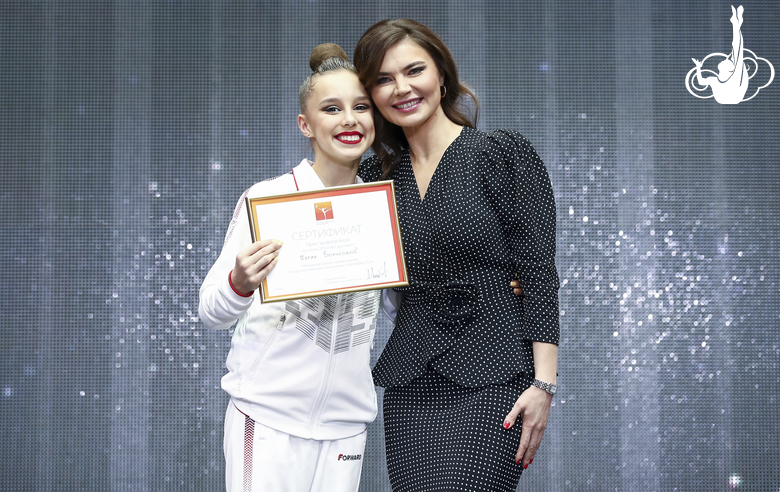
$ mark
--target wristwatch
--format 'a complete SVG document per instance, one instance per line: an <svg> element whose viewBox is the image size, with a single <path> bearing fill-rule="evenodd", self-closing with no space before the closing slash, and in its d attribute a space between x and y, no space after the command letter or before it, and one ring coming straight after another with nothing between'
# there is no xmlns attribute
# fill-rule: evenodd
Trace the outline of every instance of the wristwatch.
<svg viewBox="0 0 780 492"><path fill-rule="evenodd" d="M534 379L532 385L545 391L550 395L554 395L557 391L557 384L547 383L542 381L538 379Z"/></svg>

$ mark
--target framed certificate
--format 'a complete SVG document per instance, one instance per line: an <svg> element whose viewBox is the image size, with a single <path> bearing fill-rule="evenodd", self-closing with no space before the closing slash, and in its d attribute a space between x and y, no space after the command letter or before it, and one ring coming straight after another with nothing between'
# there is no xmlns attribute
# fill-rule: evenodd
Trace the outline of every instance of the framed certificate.
<svg viewBox="0 0 780 492"><path fill-rule="evenodd" d="M392 180L372 183L327 188L320 190L246 199L253 242L264 239L277 239L283 241L277 264L261 285L261 298L263 302L269 302L409 285Z"/></svg>

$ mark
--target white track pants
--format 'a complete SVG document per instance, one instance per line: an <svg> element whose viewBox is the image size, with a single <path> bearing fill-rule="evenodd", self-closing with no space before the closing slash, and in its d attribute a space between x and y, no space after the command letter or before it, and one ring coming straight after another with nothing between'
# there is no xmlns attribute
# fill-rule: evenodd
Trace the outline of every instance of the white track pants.
<svg viewBox="0 0 780 492"><path fill-rule="evenodd" d="M356 492L359 485L367 432L345 439L326 441L299 438L270 428L254 421L239 411L231 401L226 412L224 431L224 450L226 461L226 474L227 492Z"/></svg>

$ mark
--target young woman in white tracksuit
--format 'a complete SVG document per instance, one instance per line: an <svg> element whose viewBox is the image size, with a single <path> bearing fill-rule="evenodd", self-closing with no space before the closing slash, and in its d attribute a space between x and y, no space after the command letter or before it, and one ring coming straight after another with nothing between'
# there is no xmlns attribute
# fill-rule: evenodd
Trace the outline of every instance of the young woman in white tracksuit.
<svg viewBox="0 0 780 492"><path fill-rule="evenodd" d="M353 492L358 489L368 423L376 419L377 405L369 362L380 299L380 291L353 293L285 302L261 303L254 292L285 250L280 242L271 239L252 243L244 198L321 188L362 182L356 174L361 157L374 141L371 102L345 53L337 45L321 45L314 49L310 63L315 72L304 81L300 91L301 112L297 121L304 136L311 139L315 157L314 163L305 159L289 173L251 186L239 199L220 254L201 286L199 314L205 325L219 330L235 326L222 387L231 397L225 418L224 443L228 492L265 491Z"/></svg>

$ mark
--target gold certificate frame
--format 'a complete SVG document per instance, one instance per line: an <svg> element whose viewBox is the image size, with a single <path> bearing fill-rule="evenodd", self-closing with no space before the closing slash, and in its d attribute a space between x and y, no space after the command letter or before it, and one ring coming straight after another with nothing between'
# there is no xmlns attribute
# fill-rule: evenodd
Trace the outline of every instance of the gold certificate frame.
<svg viewBox="0 0 780 492"><path fill-rule="evenodd" d="M327 188L326 189L252 198L246 197L252 240L275 239L283 241L277 264L260 285L261 302L272 302L409 285L398 218L393 181L378 182Z"/></svg>

